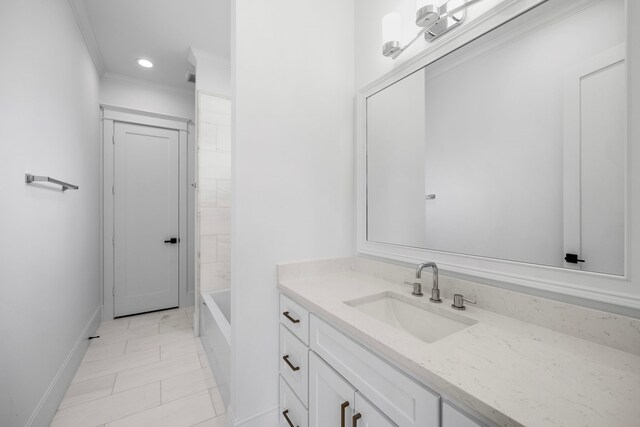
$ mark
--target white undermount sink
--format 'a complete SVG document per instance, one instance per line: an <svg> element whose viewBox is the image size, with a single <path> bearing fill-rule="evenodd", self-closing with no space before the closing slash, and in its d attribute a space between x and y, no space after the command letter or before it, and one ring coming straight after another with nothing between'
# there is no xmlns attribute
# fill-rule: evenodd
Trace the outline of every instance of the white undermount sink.
<svg viewBox="0 0 640 427"><path fill-rule="evenodd" d="M384 292L382 293L343 302L346 304L398 330L406 333L426 343L431 343L462 330L478 322L456 313L446 303L436 304L429 302L428 297L420 297L406 296L392 292Z"/></svg>

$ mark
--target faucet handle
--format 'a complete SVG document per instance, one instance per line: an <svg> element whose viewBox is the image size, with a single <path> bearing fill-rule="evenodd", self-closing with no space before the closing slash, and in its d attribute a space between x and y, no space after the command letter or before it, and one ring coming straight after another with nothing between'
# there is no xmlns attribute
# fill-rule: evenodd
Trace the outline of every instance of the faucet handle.
<svg viewBox="0 0 640 427"><path fill-rule="evenodd" d="M457 310L465 310L464 302L467 302L472 304L476 304L476 301L465 298L464 298L462 294L454 294L452 308L456 309Z"/></svg>
<svg viewBox="0 0 640 427"><path fill-rule="evenodd" d="M420 297L424 296L423 295L422 290L422 286L421 282L414 282L404 281L404 284L408 285L413 286L413 288L412 295Z"/></svg>

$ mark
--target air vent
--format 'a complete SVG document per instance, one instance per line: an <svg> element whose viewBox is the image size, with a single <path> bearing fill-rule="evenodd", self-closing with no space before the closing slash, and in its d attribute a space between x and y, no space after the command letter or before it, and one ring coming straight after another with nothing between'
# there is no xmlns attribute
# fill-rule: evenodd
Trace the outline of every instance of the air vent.
<svg viewBox="0 0 640 427"><path fill-rule="evenodd" d="M196 77L195 73L191 72L192 71L187 71L185 77L187 82L194 83L196 82Z"/></svg>

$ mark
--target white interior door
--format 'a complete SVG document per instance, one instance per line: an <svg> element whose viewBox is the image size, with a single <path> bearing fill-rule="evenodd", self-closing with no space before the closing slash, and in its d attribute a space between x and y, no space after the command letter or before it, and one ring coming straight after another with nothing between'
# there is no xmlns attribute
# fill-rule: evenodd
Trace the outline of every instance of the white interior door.
<svg viewBox="0 0 640 427"><path fill-rule="evenodd" d="M603 273L624 275L624 241L626 154L626 70L624 46L617 46L595 57L568 73L565 82L564 203L564 249L567 254L576 254L581 261L577 263L565 263L565 266Z"/></svg>
<svg viewBox="0 0 640 427"><path fill-rule="evenodd" d="M114 132L114 280L114 316L122 316L179 306L179 281L178 272L179 240L178 192L179 140L178 131L123 123L116 123Z"/></svg>

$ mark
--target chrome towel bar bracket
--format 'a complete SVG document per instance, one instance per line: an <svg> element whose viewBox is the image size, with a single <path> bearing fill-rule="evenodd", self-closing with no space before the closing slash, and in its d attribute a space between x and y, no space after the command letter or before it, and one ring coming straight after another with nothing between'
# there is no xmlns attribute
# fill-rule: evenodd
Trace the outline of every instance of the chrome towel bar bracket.
<svg viewBox="0 0 640 427"><path fill-rule="evenodd" d="M25 181L27 184L39 181L48 182L62 186L62 191L65 191L69 189L77 190L79 187L75 185L64 182L50 177L44 176L36 176L26 172L25 177Z"/></svg>

